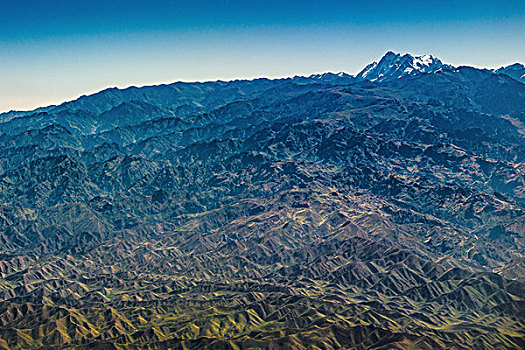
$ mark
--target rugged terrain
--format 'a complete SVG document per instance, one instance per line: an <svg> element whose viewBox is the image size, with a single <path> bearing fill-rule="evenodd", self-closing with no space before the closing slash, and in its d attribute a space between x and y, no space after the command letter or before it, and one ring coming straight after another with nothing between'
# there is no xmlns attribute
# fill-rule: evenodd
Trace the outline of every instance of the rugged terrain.
<svg viewBox="0 0 525 350"><path fill-rule="evenodd" d="M330 73L285 79L173 84L138 88L110 89L57 106L0 114L0 348L111 349L289 348L294 349L519 349L525 347L525 90L518 64L494 71L445 65L431 56L417 57L387 53L380 62L369 65L357 76Z"/></svg>

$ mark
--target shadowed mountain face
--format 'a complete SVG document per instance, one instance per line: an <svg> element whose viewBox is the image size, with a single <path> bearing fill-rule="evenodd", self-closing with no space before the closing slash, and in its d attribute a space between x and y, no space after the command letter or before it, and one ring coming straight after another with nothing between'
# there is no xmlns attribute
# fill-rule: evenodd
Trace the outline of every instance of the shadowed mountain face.
<svg viewBox="0 0 525 350"><path fill-rule="evenodd" d="M505 74L521 82L525 82L525 67L524 65L519 63L515 63L506 67L502 67L496 70L495 69L495 73L500 74Z"/></svg>
<svg viewBox="0 0 525 350"><path fill-rule="evenodd" d="M110 89L74 101L29 112L12 112L0 115L0 348L115 349L287 348L292 349L519 349L525 346L525 85L508 72L449 67L431 56L411 57L390 53L359 77L332 73L287 79L175 84L140 88Z"/></svg>

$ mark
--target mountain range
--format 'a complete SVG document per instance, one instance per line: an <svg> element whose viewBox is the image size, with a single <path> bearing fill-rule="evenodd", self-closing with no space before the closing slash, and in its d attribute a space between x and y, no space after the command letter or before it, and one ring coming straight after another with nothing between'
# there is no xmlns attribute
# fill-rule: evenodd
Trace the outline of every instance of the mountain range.
<svg viewBox="0 0 525 350"><path fill-rule="evenodd" d="M0 114L0 349L278 349L521 349L525 347L525 67L518 63L495 70L445 64L431 55L417 56L389 52L354 76L344 73L323 73L304 77L187 83L105 90L58 105Z"/></svg>

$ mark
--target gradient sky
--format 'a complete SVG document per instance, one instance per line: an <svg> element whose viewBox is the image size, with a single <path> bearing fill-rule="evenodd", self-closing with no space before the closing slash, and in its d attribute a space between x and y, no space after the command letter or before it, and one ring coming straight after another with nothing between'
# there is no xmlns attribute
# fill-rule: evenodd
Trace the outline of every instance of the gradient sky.
<svg viewBox="0 0 525 350"><path fill-rule="evenodd" d="M525 6L523 1L425 1L338 1L290 0L243 1L231 0L201 1L78 0L56 1L0 0L0 111L31 109L40 106L59 103L112 86L125 87L180 81L227 80L238 78L281 77L329 71L356 73L369 62L377 60L388 50L418 54L432 54L451 64L493 68L516 62L525 63Z"/></svg>

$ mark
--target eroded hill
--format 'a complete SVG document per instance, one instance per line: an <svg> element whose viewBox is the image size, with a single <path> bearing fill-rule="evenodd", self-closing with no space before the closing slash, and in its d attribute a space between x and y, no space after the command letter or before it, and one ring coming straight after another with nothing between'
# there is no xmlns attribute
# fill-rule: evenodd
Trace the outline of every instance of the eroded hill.
<svg viewBox="0 0 525 350"><path fill-rule="evenodd" d="M326 75L303 78L166 85L154 87L106 90L62 105L2 118L0 125L0 348L198 349L202 348L421 349L517 349L525 347L525 85L506 75L466 67L445 69L430 73L411 75L380 83L339 75Z"/></svg>

